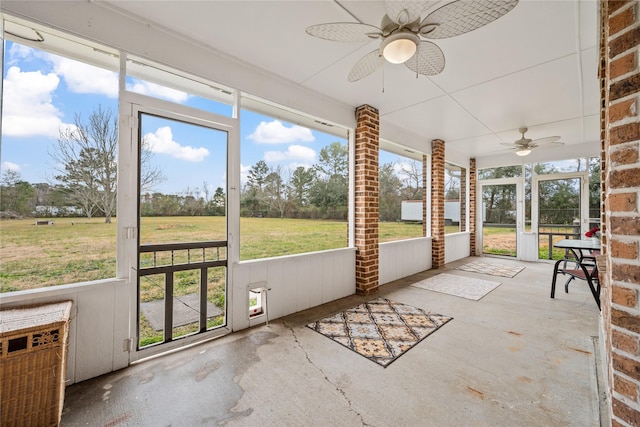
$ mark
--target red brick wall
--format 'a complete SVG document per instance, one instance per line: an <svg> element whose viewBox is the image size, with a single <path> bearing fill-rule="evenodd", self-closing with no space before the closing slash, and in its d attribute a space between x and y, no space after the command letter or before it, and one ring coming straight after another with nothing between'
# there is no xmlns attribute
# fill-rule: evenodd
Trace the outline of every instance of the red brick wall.
<svg viewBox="0 0 640 427"><path fill-rule="evenodd" d="M476 256L476 197L477 175L476 159L471 157L469 168L469 221L470 243L470 256Z"/></svg>
<svg viewBox="0 0 640 427"><path fill-rule="evenodd" d="M438 139L432 141L432 162L431 185L431 223L432 245L432 268L436 269L444 267L445 259L445 220L444 216L445 174L445 148L444 141Z"/></svg>
<svg viewBox="0 0 640 427"><path fill-rule="evenodd" d="M604 263L605 270L601 278L604 287L602 297L603 309L602 322L605 339L604 345L610 385L612 425L640 425L640 308L637 295L640 291L640 218L638 214L640 190L640 119L638 115L638 98L640 90L640 73L638 69L637 57L640 44L640 23L637 1L601 1L602 32L601 65L603 109L602 113L603 221L605 254Z"/></svg>
<svg viewBox="0 0 640 427"><path fill-rule="evenodd" d="M355 221L354 228L356 252L356 293L363 295L368 295L378 291L379 283L379 262L378 239L379 205L378 193L379 129L379 110L364 104L356 109L355 156Z"/></svg>

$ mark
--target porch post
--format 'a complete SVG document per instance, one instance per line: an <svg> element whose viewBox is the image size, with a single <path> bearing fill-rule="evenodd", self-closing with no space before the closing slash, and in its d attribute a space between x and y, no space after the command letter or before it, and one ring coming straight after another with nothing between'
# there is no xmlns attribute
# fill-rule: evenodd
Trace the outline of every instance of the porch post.
<svg viewBox="0 0 640 427"><path fill-rule="evenodd" d="M470 248L470 256L476 256L476 201L477 179L477 174L476 159L471 157L469 168L469 222Z"/></svg>
<svg viewBox="0 0 640 427"><path fill-rule="evenodd" d="M378 249L379 191L378 179L379 155L379 113L377 109L367 105L362 105L356 109L355 156L355 210L354 233L356 250L356 293L360 295L368 295L378 291L379 283L379 253Z"/></svg>
<svg viewBox="0 0 640 427"><path fill-rule="evenodd" d="M445 170L444 166L445 160L445 146L443 140L437 139L432 141L432 167L431 194L431 221L432 243L432 268L436 269L444 267L445 261L445 228L444 207L445 185L444 181L445 177Z"/></svg>

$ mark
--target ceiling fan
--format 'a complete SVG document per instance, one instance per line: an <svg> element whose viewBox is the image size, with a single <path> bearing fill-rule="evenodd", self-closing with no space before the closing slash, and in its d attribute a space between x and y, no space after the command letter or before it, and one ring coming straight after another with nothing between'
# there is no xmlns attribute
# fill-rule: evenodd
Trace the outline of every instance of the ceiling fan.
<svg viewBox="0 0 640 427"><path fill-rule="evenodd" d="M441 73L445 65L445 59L442 51L436 44L422 39L439 39L451 37L466 33L481 27L503 16L515 7L519 0L456 0L437 9L421 20L421 15L434 3L427 1L403 1L384 0L385 13L379 27L362 23L346 22L328 23L309 26L305 31L310 35L331 41L352 42L366 42L376 38L381 40L379 48L367 54L356 63L348 75L348 81L354 82L374 72L382 66L385 60L395 64L403 63L415 73L429 76Z"/></svg>
<svg viewBox="0 0 640 427"><path fill-rule="evenodd" d="M522 127L518 129L522 135L520 139L515 141L512 143L501 143L501 145L510 146L514 150L516 155L521 156L525 156L531 153L532 150L536 148L548 148L565 145L559 141L560 137L558 136L551 136L533 140L525 137L525 133L528 131L527 127Z"/></svg>

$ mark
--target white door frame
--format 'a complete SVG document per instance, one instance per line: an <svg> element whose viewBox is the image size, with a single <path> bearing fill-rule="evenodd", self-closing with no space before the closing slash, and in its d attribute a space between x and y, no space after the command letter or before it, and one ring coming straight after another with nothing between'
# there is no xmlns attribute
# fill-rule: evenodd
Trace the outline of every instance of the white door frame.
<svg viewBox="0 0 640 427"><path fill-rule="evenodd" d="M120 189L130 194L130 200L135 201L138 196L138 183L139 153L138 134L140 124L138 118L140 113L148 114L227 132L227 177L235 168L231 159L235 157L234 146L239 134L237 119L222 116L185 106L164 101L154 98L128 92L125 96L121 96L121 110L126 110L127 114L121 114L121 129L120 136L127 139L128 144L120 144L122 150L121 159L126 161L128 174L119 175L119 184L125 184ZM231 248L237 224L230 220L236 212L229 199L237 186L232 179L228 179L226 192L228 196L227 207L227 235L228 247L227 252L226 307L225 314L226 325L207 332L192 335L162 344L141 349L137 348L138 303L137 274L139 230L137 226L138 214L138 202L130 203L130 211L125 214L130 224L134 216L136 226L127 228L126 247L125 254L119 256L120 268L129 270L129 314L130 318L129 363L223 335L232 332L232 294L232 254L238 251ZM123 126L124 121L128 121L127 126Z"/></svg>
<svg viewBox="0 0 640 427"><path fill-rule="evenodd" d="M476 197L476 231L478 229L476 241L476 254L483 254L483 212L482 195L484 186L507 185L516 185L516 259L521 259L521 255L524 251L522 235L524 232L525 219L524 210L524 178L520 177L506 178L482 180L478 180L478 193L479 197Z"/></svg>
<svg viewBox="0 0 640 427"><path fill-rule="evenodd" d="M580 179L580 235L583 236L588 229L589 223L589 174L587 170L582 172L575 172L548 174L538 175L534 175L532 179L532 204L531 208L532 226L532 233L535 234L538 247L540 245L538 232L539 218L539 182L564 179Z"/></svg>

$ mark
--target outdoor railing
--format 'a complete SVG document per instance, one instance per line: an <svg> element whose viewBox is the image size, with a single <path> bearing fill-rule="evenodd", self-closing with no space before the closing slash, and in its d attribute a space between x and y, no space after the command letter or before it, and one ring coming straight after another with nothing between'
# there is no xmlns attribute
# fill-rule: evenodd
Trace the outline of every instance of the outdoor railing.
<svg viewBox="0 0 640 427"><path fill-rule="evenodd" d="M539 244L541 247L546 239L548 246L548 259L553 260L553 249L554 237L561 237L564 239L580 239L581 237L579 225L569 225L547 224L540 224L538 231Z"/></svg>
<svg viewBox="0 0 640 427"><path fill-rule="evenodd" d="M199 331L204 332L207 328L207 301L208 269L214 267L227 267L226 251L227 241L204 241L198 242L140 245L139 249L140 257L140 267L138 271L138 277L160 274L164 275L164 294L170 296L174 296L174 273L192 270L200 270ZM164 298L164 342L172 341L173 317L173 298ZM154 254L145 258L144 254Z"/></svg>

